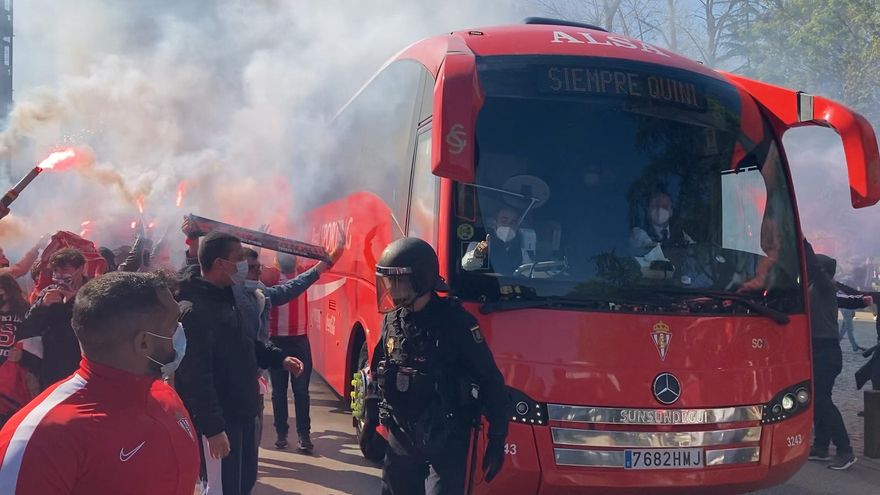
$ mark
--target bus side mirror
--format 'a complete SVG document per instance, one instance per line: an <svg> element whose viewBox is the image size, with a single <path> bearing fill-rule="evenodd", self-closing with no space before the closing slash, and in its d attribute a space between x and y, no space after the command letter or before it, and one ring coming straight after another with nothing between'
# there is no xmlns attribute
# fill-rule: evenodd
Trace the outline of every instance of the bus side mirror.
<svg viewBox="0 0 880 495"><path fill-rule="evenodd" d="M772 85L733 74L725 73L727 77L751 95L756 101L777 118L784 131L795 127L810 126L830 127L836 131L842 139L851 192L851 200L853 207L860 208L876 204L880 198L880 154L875 133L869 122L860 114L832 100Z"/></svg>
<svg viewBox="0 0 880 495"><path fill-rule="evenodd" d="M483 102L482 94L478 82L474 54L455 52L447 54L438 72L434 93L432 140L432 171L435 175L467 183L474 182L476 117Z"/></svg>

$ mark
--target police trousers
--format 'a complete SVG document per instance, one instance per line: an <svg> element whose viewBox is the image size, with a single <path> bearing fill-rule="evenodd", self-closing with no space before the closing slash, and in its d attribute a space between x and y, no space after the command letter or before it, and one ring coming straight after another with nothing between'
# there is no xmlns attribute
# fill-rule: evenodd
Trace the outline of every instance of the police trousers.
<svg viewBox="0 0 880 495"><path fill-rule="evenodd" d="M465 493L466 476L471 429L464 429L448 439L446 448L442 450L442 454L427 458L409 450L407 441L390 432L383 466L382 481L382 495L461 495Z"/></svg>

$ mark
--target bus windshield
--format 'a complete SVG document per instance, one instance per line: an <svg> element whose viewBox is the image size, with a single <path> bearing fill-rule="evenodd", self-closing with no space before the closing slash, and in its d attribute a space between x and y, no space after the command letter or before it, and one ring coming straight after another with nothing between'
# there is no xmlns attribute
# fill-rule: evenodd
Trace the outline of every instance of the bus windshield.
<svg viewBox="0 0 880 495"><path fill-rule="evenodd" d="M622 310L644 311L652 305L687 310L700 296L721 299L727 294L787 313L803 311L799 256L792 199L776 139L751 97L720 79L678 69L617 59L545 56L494 56L479 58L477 68L486 99L477 120L477 147L475 183L456 185L453 206L453 250L452 289L457 296L472 301L534 300L600 302ZM721 305L708 305L714 311L724 311Z"/></svg>

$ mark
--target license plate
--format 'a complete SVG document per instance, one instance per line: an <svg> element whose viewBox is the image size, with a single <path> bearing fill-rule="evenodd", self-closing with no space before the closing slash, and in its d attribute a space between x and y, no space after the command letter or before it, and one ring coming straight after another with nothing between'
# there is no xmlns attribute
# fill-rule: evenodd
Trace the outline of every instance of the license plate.
<svg viewBox="0 0 880 495"><path fill-rule="evenodd" d="M655 469L690 469L703 467L704 463L703 453L702 449L696 448L688 448L684 449L649 449L625 450L625 456L624 469L646 469L650 470Z"/></svg>

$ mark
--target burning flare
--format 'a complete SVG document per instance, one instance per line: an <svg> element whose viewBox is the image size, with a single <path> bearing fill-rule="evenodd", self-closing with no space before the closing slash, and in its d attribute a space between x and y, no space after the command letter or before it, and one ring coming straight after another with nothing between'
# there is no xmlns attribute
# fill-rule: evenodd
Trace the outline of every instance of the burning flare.
<svg viewBox="0 0 880 495"><path fill-rule="evenodd" d="M77 154L73 148L69 148L62 151L53 152L45 159L36 166L17 183L0 199L0 203L7 207L18 197L21 193L43 170L56 168L59 169L63 166L69 166L73 164Z"/></svg>
<svg viewBox="0 0 880 495"><path fill-rule="evenodd" d="M90 228L91 220L86 220L81 223L81 227L82 229L79 235L83 238L86 238L90 231Z"/></svg>
<svg viewBox="0 0 880 495"><path fill-rule="evenodd" d="M186 187L186 183L185 181L181 181L179 185L178 184L177 195L176 206L179 208L182 204Z"/></svg>
<svg viewBox="0 0 880 495"><path fill-rule="evenodd" d="M65 150L52 153L36 167L42 170L51 169L60 169L67 165L71 165L74 161L72 159L76 157L76 152L72 147Z"/></svg>

